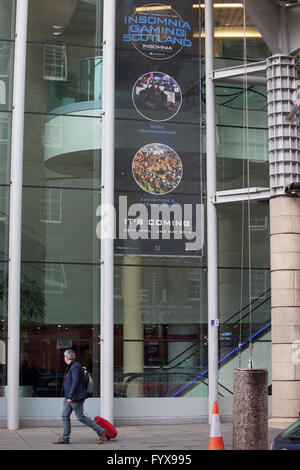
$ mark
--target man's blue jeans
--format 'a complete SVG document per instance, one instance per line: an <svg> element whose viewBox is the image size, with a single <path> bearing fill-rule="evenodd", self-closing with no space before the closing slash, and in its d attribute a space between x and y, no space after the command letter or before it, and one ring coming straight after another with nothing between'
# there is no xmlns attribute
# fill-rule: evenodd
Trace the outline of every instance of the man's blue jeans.
<svg viewBox="0 0 300 470"><path fill-rule="evenodd" d="M64 399L63 406L62 416L63 426L63 433L62 437L65 441L69 441L71 432L71 428L70 415L74 411L77 419L84 424L88 426L95 431L98 435L106 431L101 427L94 421L90 418L84 415L83 406L85 400L77 400L70 403L67 402L67 399Z"/></svg>

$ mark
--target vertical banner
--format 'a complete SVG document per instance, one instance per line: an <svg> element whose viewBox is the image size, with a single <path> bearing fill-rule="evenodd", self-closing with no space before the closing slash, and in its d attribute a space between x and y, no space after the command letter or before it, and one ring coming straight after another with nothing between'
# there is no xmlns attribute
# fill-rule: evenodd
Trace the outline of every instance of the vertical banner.
<svg viewBox="0 0 300 470"><path fill-rule="evenodd" d="M194 27L199 13L193 0L170 0L164 3L148 3L144 0L117 0L116 93L116 132L115 203L117 210L117 230L115 244L115 254L123 254L173 256L201 256L203 247L204 220L203 216L200 126L200 83L199 38L193 38L193 31L198 31L198 21Z"/></svg>

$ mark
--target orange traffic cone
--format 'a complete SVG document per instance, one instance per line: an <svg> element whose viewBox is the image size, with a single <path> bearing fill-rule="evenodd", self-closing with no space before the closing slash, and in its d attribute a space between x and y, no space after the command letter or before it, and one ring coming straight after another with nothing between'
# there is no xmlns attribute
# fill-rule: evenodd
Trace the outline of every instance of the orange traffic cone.
<svg viewBox="0 0 300 470"><path fill-rule="evenodd" d="M221 431L220 420L217 402L215 400L213 404L212 417L211 428L208 451L209 450L225 450L224 445L223 439Z"/></svg>

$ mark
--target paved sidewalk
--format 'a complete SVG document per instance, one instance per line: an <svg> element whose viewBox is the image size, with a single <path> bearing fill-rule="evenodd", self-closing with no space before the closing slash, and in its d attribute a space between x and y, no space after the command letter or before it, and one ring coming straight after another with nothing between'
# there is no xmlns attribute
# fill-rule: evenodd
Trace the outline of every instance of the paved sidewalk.
<svg viewBox="0 0 300 470"><path fill-rule="evenodd" d="M168 451L177 450L188 451L207 450L209 441L210 429L210 424L192 424L164 425L155 425L123 426L117 427L118 435L116 439L108 441L101 445L97 444L97 436L92 430L85 426L73 425L70 445L55 445L51 442L61 436L61 427L25 427L15 431L9 431L5 428L0 428L0 450L96 450L115 451L138 450L159 451L170 450ZM232 424L228 423L222 423L221 428L224 440L225 450L232 450ZM269 427L269 449L273 439L280 431L280 429Z"/></svg>

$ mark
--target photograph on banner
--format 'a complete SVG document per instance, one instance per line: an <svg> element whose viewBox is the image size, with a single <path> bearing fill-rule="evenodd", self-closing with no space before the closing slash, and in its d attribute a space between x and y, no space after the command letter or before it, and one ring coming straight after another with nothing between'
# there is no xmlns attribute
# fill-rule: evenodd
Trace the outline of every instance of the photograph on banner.
<svg viewBox="0 0 300 470"><path fill-rule="evenodd" d="M180 158L175 151L166 145L161 143L151 143L138 150L134 157L132 165L132 172L135 180L141 189L151 194L162 195L172 192L180 183L183 173L183 167Z"/></svg>
<svg viewBox="0 0 300 470"><path fill-rule="evenodd" d="M160 64L159 71L153 70L157 65L148 60L141 59L135 54L131 54L127 51L119 51L116 60L116 80L115 109L116 119L137 119L147 122L150 126L150 122L163 122L200 123L200 97L199 93L200 83L198 58L192 56L182 59L180 54L166 64Z"/></svg>
<svg viewBox="0 0 300 470"><path fill-rule="evenodd" d="M140 114L147 119L160 122L168 120L174 117L180 109L182 102L182 95L181 90L175 79L164 73L160 72L149 72L140 77L134 85L132 96L133 102L135 107Z"/></svg>
<svg viewBox="0 0 300 470"><path fill-rule="evenodd" d="M140 191L145 194L149 193L159 198L159 196L168 193L199 195L202 189L202 170L200 150L199 129L199 124L164 123L160 124L153 123L149 126L142 121L136 120L122 120L118 119L115 126L116 136L115 161L115 189L124 192ZM141 175L145 175L152 186L142 184ZM155 184L155 180L161 183L160 188Z"/></svg>

